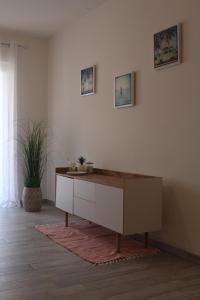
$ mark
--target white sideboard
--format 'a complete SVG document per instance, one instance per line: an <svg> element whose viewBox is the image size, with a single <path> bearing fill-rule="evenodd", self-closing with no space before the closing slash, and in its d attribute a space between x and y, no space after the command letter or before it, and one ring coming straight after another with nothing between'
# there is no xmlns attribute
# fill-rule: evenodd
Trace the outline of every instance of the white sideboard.
<svg viewBox="0 0 200 300"><path fill-rule="evenodd" d="M146 233L146 243L148 238L147 233L160 230L161 229L162 203L162 179L157 177L133 174L122 173L97 169L96 173L79 176L69 176L61 169L56 171L56 207L66 212L66 227L68 220L68 213L73 214L110 229L118 233L118 251L119 245L120 234L128 235L138 233Z"/></svg>

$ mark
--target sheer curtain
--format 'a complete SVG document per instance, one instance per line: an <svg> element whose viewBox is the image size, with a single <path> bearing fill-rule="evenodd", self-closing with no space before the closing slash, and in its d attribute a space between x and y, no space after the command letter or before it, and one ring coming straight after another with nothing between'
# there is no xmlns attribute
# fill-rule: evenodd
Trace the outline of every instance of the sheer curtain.
<svg viewBox="0 0 200 300"><path fill-rule="evenodd" d="M0 44L0 207L15 207L18 203L18 194L17 161L17 143L16 139L17 125L17 94L16 90L17 84L17 46L13 43L6 45Z"/></svg>

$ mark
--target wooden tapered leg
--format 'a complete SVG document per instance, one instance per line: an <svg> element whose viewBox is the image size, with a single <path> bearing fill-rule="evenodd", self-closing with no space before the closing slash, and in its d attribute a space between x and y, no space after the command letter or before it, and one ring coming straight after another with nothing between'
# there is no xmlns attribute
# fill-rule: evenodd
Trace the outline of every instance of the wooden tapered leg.
<svg viewBox="0 0 200 300"><path fill-rule="evenodd" d="M148 248L149 240L149 233L147 232L145 232L145 248Z"/></svg>
<svg viewBox="0 0 200 300"><path fill-rule="evenodd" d="M68 227L68 213L66 211L65 216L65 227Z"/></svg>
<svg viewBox="0 0 200 300"><path fill-rule="evenodd" d="M116 250L118 254L120 252L121 240L121 234L120 233L116 233Z"/></svg>

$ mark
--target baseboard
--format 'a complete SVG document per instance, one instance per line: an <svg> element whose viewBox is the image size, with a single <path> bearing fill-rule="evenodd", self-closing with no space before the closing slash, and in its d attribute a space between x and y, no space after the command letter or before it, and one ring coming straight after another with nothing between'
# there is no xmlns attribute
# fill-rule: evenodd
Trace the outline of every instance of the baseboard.
<svg viewBox="0 0 200 300"><path fill-rule="evenodd" d="M167 253L172 254L177 256L191 261L196 263L200 264L200 256L196 255L181 249L175 247L163 242L155 240L156 239L149 239L149 245L150 245L159 249ZM144 242L144 236L140 234L136 234L131 236L132 237L137 240L140 241ZM47 199L43 199L43 204L45 204L51 206L55 206L55 202L51 200Z"/></svg>
<svg viewBox="0 0 200 300"><path fill-rule="evenodd" d="M149 239L149 243L150 245L160 249L161 250L170 254L176 255L177 256L191 261L196 263L200 264L200 256L193 254L181 249L175 247L170 245L163 242L152 239ZM134 237L133 238L139 241L145 242L144 241L144 237L142 235L136 234L132 236Z"/></svg>
<svg viewBox="0 0 200 300"><path fill-rule="evenodd" d="M43 199L42 201L44 205L45 204L51 206L55 206L55 202L51 200L47 199Z"/></svg>

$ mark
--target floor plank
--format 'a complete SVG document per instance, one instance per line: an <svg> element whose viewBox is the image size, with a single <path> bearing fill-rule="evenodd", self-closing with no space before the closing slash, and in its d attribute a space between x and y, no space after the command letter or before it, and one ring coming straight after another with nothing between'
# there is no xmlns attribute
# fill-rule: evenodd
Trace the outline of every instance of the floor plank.
<svg viewBox="0 0 200 300"><path fill-rule="evenodd" d="M80 300L148 300L172 300L176 299L187 300L195 300L200 299L200 265L194 263L165 253L150 257L112 264L99 266L94 266L58 245L48 238L34 229L35 224L43 224L60 223L64 222L64 214L60 211L53 207L45 206L40 213L27 213L18 208L6 209L0 209L0 300Z"/></svg>

